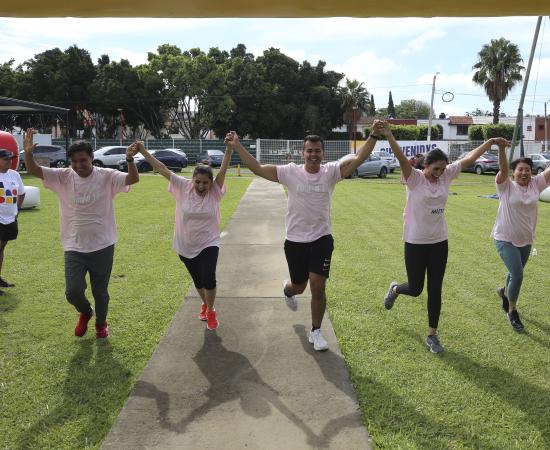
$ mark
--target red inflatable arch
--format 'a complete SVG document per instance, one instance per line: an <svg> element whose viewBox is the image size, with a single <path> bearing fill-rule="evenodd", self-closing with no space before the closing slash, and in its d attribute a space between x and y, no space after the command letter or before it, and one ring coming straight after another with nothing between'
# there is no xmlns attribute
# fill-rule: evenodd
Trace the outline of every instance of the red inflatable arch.
<svg viewBox="0 0 550 450"><path fill-rule="evenodd" d="M11 159L11 169L16 170L18 166L19 154L19 150L17 142L15 138L9 133L4 131L0 131L0 149L7 150L14 154L16 157Z"/></svg>

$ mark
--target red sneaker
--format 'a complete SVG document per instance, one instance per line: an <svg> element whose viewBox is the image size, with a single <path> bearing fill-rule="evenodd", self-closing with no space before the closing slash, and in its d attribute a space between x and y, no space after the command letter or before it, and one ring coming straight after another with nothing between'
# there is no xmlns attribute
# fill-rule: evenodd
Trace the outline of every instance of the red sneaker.
<svg viewBox="0 0 550 450"><path fill-rule="evenodd" d="M107 338L109 335L109 330L107 322L106 322L102 325L96 325L96 338L99 339Z"/></svg>
<svg viewBox="0 0 550 450"><path fill-rule="evenodd" d="M210 330L218 329L219 323L216 317L216 311L214 310L210 310L212 311L207 311L207 328Z"/></svg>
<svg viewBox="0 0 550 450"><path fill-rule="evenodd" d="M207 306L204 302L203 304L202 302L201 309L199 316L199 319L202 321L207 321Z"/></svg>
<svg viewBox="0 0 550 450"><path fill-rule="evenodd" d="M78 323L76 324L74 332L76 337L82 337L86 334L89 320L92 318L93 314L93 309L90 309L90 311L88 314L82 313L80 313L80 315Z"/></svg>

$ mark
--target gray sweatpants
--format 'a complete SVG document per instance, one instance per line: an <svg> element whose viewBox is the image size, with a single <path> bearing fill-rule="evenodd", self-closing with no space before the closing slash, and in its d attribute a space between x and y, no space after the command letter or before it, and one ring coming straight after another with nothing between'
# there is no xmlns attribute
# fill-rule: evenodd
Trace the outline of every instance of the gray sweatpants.
<svg viewBox="0 0 550 450"><path fill-rule="evenodd" d="M90 309L90 304L85 294L87 286L86 281L86 273L89 273L91 287L93 296L95 301L96 325L103 325L106 321L109 299L108 286L112 269L114 252L114 245L102 249L94 252L86 253L71 251L64 252L65 262L65 273L66 289L65 294L68 301L81 313L87 313Z"/></svg>

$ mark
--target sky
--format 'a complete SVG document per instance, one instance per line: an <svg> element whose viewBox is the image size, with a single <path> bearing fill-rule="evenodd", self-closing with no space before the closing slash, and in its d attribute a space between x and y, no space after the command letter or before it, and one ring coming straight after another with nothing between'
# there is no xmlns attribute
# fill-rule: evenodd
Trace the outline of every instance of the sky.
<svg viewBox="0 0 550 450"><path fill-rule="evenodd" d="M45 50L57 47L63 50L74 44L89 51L94 61L102 54L108 54L112 60L128 59L134 65L146 63L147 53L166 43L176 45L183 50L198 47L205 51L214 46L228 51L241 42L257 57L267 48L275 47L300 62L306 60L313 64L320 60L325 61L328 69L344 73L347 78L360 80L374 97L377 108L386 107L390 89L396 106L403 99L416 99L430 102L432 80L437 71L434 110L436 114L462 115L477 108L492 111L492 106L482 88L472 83L473 69L479 50L492 39L504 37L519 46L526 67L536 26L536 17L507 17L503 18L404 18L394 19L364 18L268 19L206 19L96 18L92 19L58 18L24 19L0 18L0 63L13 59L19 64ZM548 18L543 18L524 107L524 114L543 115L545 102L550 102L550 26ZM521 84L513 89L500 109L508 115L516 115L522 88ZM448 103L442 100L444 92L451 92L455 98ZM452 96L445 94L446 101Z"/></svg>

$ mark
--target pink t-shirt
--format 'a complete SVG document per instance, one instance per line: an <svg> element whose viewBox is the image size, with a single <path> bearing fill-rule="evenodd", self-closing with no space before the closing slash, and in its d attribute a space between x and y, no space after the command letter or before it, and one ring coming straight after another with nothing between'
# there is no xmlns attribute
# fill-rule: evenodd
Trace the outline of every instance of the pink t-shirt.
<svg viewBox="0 0 550 450"><path fill-rule="evenodd" d="M306 171L303 164L299 165L292 163L285 165L277 166L277 174L279 182L288 187L288 211L286 217L286 239L295 242L311 242L331 233L331 220L330 216L331 206L331 197L336 183L341 180L340 167L338 162L321 165L319 173L311 174Z"/></svg>
<svg viewBox="0 0 550 450"><path fill-rule="evenodd" d="M204 248L220 245L220 211L219 204L226 191L226 187L220 188L215 181L204 197L197 194L191 180L171 174L168 190L174 197L176 201L175 224L173 243L173 249L180 255L186 258L195 258Z"/></svg>
<svg viewBox="0 0 550 450"><path fill-rule="evenodd" d="M461 169L460 161L448 165L442 174L435 183L430 182L421 170L413 168L410 177L405 181L406 187L406 203L404 214L403 241L414 244L429 244L441 242L448 239L448 229L444 214L448 197L449 187L453 179L459 176Z"/></svg>
<svg viewBox="0 0 550 450"><path fill-rule="evenodd" d="M500 199L500 201L495 223L491 235L494 239L509 242L518 247L522 247L533 243L535 236L535 231L537 220L538 203L540 192L550 185L546 180L543 173L531 178L528 185L524 187L509 179L500 184L496 184Z"/></svg>
<svg viewBox="0 0 550 450"><path fill-rule="evenodd" d="M117 235L113 200L118 192L129 192L129 187L125 184L126 174L117 170L94 167L92 173L87 177L81 177L71 168L62 169L48 168L42 167L44 177L43 182L45 187L57 193L59 198L61 239L64 250L87 253L100 250L114 244L117 240Z"/></svg>

